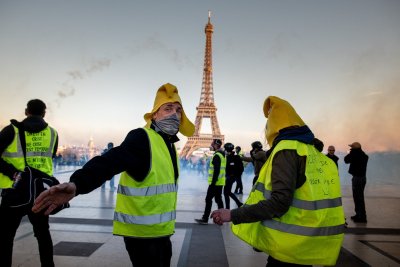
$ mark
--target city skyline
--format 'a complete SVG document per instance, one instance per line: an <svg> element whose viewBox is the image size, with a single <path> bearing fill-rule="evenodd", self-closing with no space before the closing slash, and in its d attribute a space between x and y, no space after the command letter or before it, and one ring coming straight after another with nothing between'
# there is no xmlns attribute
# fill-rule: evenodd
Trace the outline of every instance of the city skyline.
<svg viewBox="0 0 400 267"><path fill-rule="evenodd" d="M44 100L48 107L45 119L60 132L60 145L81 145L93 138L96 146L103 147L110 141L119 145L130 130L144 125L143 115L151 110L156 90L164 83L169 82L178 87L186 114L194 122L201 91L205 42L204 27L211 9L211 22L214 26L213 43L213 68L214 92L218 121L226 142L231 142L248 150L252 141L259 140L265 144L264 129L266 121L262 112L263 100L270 95L276 95L289 101L318 138L327 146L333 144L338 151L346 151L350 142L359 141L366 151L400 151L400 141L397 136L400 126L400 2L392 0L382 1L363 1L359 0L324 2L314 0L304 1L258 1L247 3L236 1L167 2L157 1L84 1L54 2L8 1L0 0L0 33L2 37L0 44L0 96L3 101L0 107L0 129L7 125L10 119L23 120L27 100L38 98ZM187 139L180 135L179 147L183 147Z"/></svg>

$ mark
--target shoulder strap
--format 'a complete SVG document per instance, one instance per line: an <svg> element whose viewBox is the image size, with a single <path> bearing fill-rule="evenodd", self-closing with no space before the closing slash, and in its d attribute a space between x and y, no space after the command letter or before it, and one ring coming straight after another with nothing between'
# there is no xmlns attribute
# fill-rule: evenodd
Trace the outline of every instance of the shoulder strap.
<svg viewBox="0 0 400 267"><path fill-rule="evenodd" d="M22 150L24 157L26 167L27 166L29 166L26 159L26 147L25 132L21 124L19 124L17 125L19 132L19 136Z"/></svg>

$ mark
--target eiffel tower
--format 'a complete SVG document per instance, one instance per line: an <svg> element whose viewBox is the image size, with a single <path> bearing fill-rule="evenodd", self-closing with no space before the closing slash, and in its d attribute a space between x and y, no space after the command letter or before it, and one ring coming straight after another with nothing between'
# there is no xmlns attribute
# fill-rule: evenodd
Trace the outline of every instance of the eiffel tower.
<svg viewBox="0 0 400 267"><path fill-rule="evenodd" d="M216 114L217 109L214 102L212 67L212 42L213 26L210 22L211 14L209 10L208 17L208 22L205 27L206 41L204 65L202 87L200 99L200 102L197 108L197 113L195 123L195 132L193 136L189 137L184 147L180 153L180 158L189 158L194 151L200 148L209 148L213 139L221 139L224 143L224 135L221 134ZM200 131L202 124L204 118L210 119L212 134L202 134Z"/></svg>

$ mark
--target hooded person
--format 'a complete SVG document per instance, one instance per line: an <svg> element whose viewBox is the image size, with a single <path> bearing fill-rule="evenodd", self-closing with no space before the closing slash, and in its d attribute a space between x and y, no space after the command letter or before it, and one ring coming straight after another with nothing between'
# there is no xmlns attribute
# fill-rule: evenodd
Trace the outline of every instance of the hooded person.
<svg viewBox="0 0 400 267"><path fill-rule="evenodd" d="M89 193L117 174L121 173L117 195L113 226L113 234L124 237L125 246L133 266L169 266L172 254L172 248L170 237L175 232L175 225L179 171L178 164L178 156L174 143L180 139L175 135L179 132L186 136L191 136L194 132L194 124L186 117L178 90L174 85L168 83L161 86L157 92L152 110L144 115L146 125L142 128L138 128L129 132L121 145L110 149L103 155L94 157L79 170L75 171L70 178L70 182L51 188L37 198L33 211L38 212L44 209L46 214L52 211L54 203L65 203L77 195Z"/></svg>
<svg viewBox="0 0 400 267"><path fill-rule="evenodd" d="M265 100L263 108L264 114L267 119L266 130L266 139L271 148L269 156L262 168L257 181L244 206L231 210L217 210L210 214L216 224L232 221L231 227L234 234L258 250L269 254L267 266L290 266L335 265L340 251L344 233L344 215L341 199L340 182L336 165L313 146L314 135L294 109L287 101L275 96L270 96Z"/></svg>
<svg viewBox="0 0 400 267"><path fill-rule="evenodd" d="M40 179L38 177L33 184L31 177L32 172L43 173L49 176L53 176L53 165L52 161L57 152L58 142L58 132L45 121L46 105L41 99L31 99L27 104L25 111L26 118L20 122L13 119L10 124L0 131L0 190L2 187L0 206L0 258L1 266L6 267L12 267L14 239L23 217L27 216L32 226L34 234L37 240L39 251L39 255L41 266L54 266L53 253L53 244L49 227L49 216L33 213L30 209L32 203L31 189L40 189L35 187L41 182L35 182Z"/></svg>

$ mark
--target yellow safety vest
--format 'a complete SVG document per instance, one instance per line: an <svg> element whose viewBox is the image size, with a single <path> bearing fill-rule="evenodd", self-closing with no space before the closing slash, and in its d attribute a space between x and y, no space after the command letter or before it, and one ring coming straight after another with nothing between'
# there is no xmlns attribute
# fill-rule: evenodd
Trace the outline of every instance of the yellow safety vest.
<svg viewBox="0 0 400 267"><path fill-rule="evenodd" d="M269 200L272 191L271 178L273 158L277 152L285 149L296 150L298 155L307 157L305 170L306 180L302 186L295 190L293 201L288 211L281 217L259 222L231 225L233 233L244 241L277 259L284 262L307 265L335 265L340 251L344 236L344 213L341 198L340 180L335 163L317 150L312 146L296 141L283 140L279 142L262 168L257 182L254 186L246 203L248 205L255 204L262 200Z"/></svg>
<svg viewBox="0 0 400 267"><path fill-rule="evenodd" d="M113 226L113 234L117 235L134 237L149 238L159 237L172 235L175 230L176 209L177 199L178 181L175 182L174 169L169 151L162 137L152 129L144 128L149 138L151 161L151 167L149 172L145 179L141 182L137 181L126 172L122 173L119 182ZM179 169L178 159L177 156L176 163Z"/></svg>
<svg viewBox="0 0 400 267"><path fill-rule="evenodd" d="M221 162L219 175L217 180L216 185L220 186L224 186L225 184L225 178L226 160L225 156L220 153L214 153L213 157L210 162L209 168L208 179L208 184L211 184L214 172L214 166L212 162L215 156L219 156Z"/></svg>
<svg viewBox="0 0 400 267"><path fill-rule="evenodd" d="M51 176L53 175L53 164L52 159L57 137L57 132L51 127L47 126L45 129L37 133L32 133L25 131L26 151L26 158L28 165L45 173ZM1 156L3 160L12 165L19 171L23 171L25 167L25 161L20 139L19 134L19 129L13 125L15 133L13 141L4 151ZM13 181L7 176L1 173L0 174L0 188L8 188L12 187Z"/></svg>

